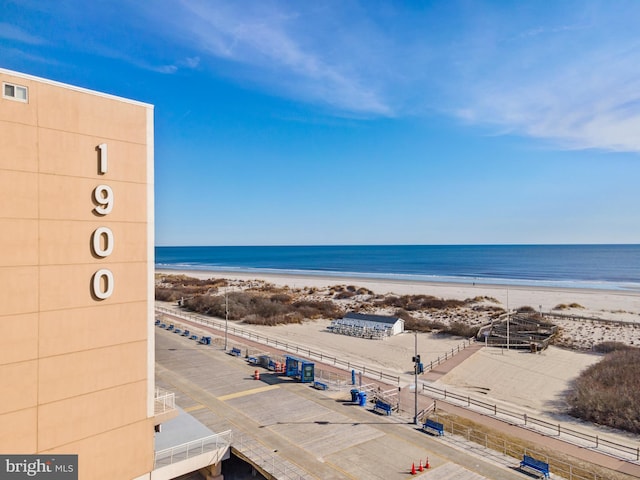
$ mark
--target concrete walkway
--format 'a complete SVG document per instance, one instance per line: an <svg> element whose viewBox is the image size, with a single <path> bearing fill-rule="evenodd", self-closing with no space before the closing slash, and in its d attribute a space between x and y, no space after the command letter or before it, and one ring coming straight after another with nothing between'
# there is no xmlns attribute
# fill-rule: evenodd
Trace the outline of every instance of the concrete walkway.
<svg viewBox="0 0 640 480"><path fill-rule="evenodd" d="M158 384L176 393L176 403L212 430L221 431L231 428L234 432L232 446L257 465L260 470L280 479L403 479L409 477L412 463L417 466L428 459L432 468L422 474L431 479L494 480L510 480L527 478L521 473L503 466L492 458L482 458L482 454L450 445L452 438L444 441L421 432L403 418L380 416L365 408L351 405L349 392L318 391L305 384L297 383L261 370L261 380L252 380L255 367L250 366L241 358L229 356L213 347L200 345L183 337L158 328L156 332L156 375ZM508 458L510 468L519 462Z"/></svg>
<svg viewBox="0 0 640 480"><path fill-rule="evenodd" d="M469 418L479 416L478 421L483 422L489 421L496 430L508 431L516 437L521 436L542 446L548 446L551 442L559 452L570 454L584 460L588 463L604 466L625 475L632 477L640 477L640 465L626 462L620 460L589 448L560 441L552 436L545 435L528 430L516 427L508 422L497 422L493 417L474 412L461 409L457 409L457 414ZM402 382L403 387L400 396L400 403L407 422L412 420L414 413L413 376L404 375ZM447 361L442 363L434 374L440 376L445 374L477 351L484 345L478 344L468 352L461 351ZM243 338L235 338L230 334L230 342L236 342L235 345L245 345L264 349L265 347L253 341ZM316 369L336 373L344 378L345 372L330 365L326 365L316 362ZM417 412L432 404L433 399L424 395L419 395ZM387 390L390 386L375 380L370 381L379 385L382 390ZM512 465L518 462L507 456L504 465ZM201 325L192 325L205 334L209 329ZM446 403L438 399L438 407L448 410ZM269 344L268 350L276 354L279 350ZM494 453L488 449L484 455L490 458ZM476 446L470 446L469 451L477 450ZM192 323L181 319L179 322L190 324ZM424 380L424 375L420 375L420 381ZM216 331L211 331L215 335L220 333ZM451 403L451 407L457 406ZM287 352L278 352L282 354Z"/></svg>
<svg viewBox="0 0 640 480"><path fill-rule="evenodd" d="M438 365L431 370L421 375L421 380L425 380L430 382L434 382L454 369L482 348L485 346L481 343L474 343L454 355Z"/></svg>

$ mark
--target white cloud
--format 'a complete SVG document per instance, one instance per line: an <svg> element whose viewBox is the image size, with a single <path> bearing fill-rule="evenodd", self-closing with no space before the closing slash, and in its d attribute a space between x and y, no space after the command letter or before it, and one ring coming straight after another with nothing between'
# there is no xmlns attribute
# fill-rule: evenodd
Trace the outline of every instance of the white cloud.
<svg viewBox="0 0 640 480"><path fill-rule="evenodd" d="M47 42L42 38L32 35L18 27L7 23L0 23L0 38L16 41L22 43L34 45L39 45Z"/></svg>
<svg viewBox="0 0 640 480"><path fill-rule="evenodd" d="M330 106L338 111L367 115L384 116L393 115L392 108L378 89L366 78L362 78L342 54L332 56L328 52L340 47L332 43L328 31L319 36L305 33L305 21L314 19L303 18L298 14L282 10L273 4L266 2L254 4L248 9L239 4L200 2L182 2L183 10L181 16L163 20L170 22L174 38L182 38L182 42L197 50L199 57L206 56L224 61L225 65L216 64L217 72L230 74L243 81L248 81L270 92L312 103ZM357 66L358 60L352 59Z"/></svg>
<svg viewBox="0 0 640 480"><path fill-rule="evenodd" d="M564 148L595 148L607 150L640 151L640 69L640 40L633 17L633 2L615 11L596 1L561 4L522 8L460 3L417 10L382 4L375 10L357 2L337 4L318 2L283 3L266 0L244 3L197 0L177 0L170 8L159 10L147 7L150 28L184 50L182 60L170 61L164 67L148 67L167 74L184 67L226 76L238 82L279 96L325 107L336 116L387 117L391 116L428 115L435 111L452 115L468 123L493 126L498 134L510 133L550 140Z"/></svg>
<svg viewBox="0 0 640 480"><path fill-rule="evenodd" d="M520 33L518 37L522 38L531 37L542 35L565 32L575 30L587 29L591 26L587 25L560 25L558 26L539 26L532 28Z"/></svg>
<svg viewBox="0 0 640 480"><path fill-rule="evenodd" d="M197 57L187 57L180 63L184 66L188 68L193 69L198 67L200 63L200 57L195 56Z"/></svg>
<svg viewBox="0 0 640 480"><path fill-rule="evenodd" d="M162 65L164 66L154 67L146 67L152 70L156 71L160 73L171 74L176 73L178 69L178 67L174 65Z"/></svg>
<svg viewBox="0 0 640 480"><path fill-rule="evenodd" d="M61 65L61 62L49 56L35 55L32 53L23 49L7 48L0 44L0 58L8 59L11 58L14 60L18 59L23 60L27 60L31 62L52 65Z"/></svg>
<svg viewBox="0 0 640 480"><path fill-rule="evenodd" d="M494 75L486 76L476 87L467 85L468 100L455 114L467 122L495 125L509 132L550 140L564 148L573 149L584 149L591 148L614 151L629 151L640 152L640 76L636 67L640 62L640 44L622 49L609 47L598 50L586 50L563 58L561 62L536 65L535 69L522 70L498 68Z"/></svg>
<svg viewBox="0 0 640 480"><path fill-rule="evenodd" d="M193 69L197 68L200 62L200 57L187 57L173 64L170 64L157 66L146 62L135 59L128 59L129 62L136 65L141 68L165 74L176 74L180 68Z"/></svg>

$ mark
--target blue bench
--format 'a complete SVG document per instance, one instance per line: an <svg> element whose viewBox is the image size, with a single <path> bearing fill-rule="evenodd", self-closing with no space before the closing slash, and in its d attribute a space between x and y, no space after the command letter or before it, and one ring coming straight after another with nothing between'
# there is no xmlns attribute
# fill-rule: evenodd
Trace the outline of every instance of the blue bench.
<svg viewBox="0 0 640 480"><path fill-rule="evenodd" d="M315 388L319 390L326 390L328 389L328 385L324 383L318 381L314 381L313 386Z"/></svg>
<svg viewBox="0 0 640 480"><path fill-rule="evenodd" d="M389 404L381 400L376 400L375 406L374 407L374 411L376 411L380 410L386 415L391 415L392 411L392 406Z"/></svg>
<svg viewBox="0 0 640 480"><path fill-rule="evenodd" d="M440 436L444 436L444 427L442 423L437 422L430 419L426 419L428 420L423 424L423 430L427 432L431 430L435 432Z"/></svg>
<svg viewBox="0 0 640 480"><path fill-rule="evenodd" d="M528 469L532 470L538 474L542 474L546 478L550 478L549 464L536 459L532 457L527 455L523 455L523 459L520 464L520 469Z"/></svg>
<svg viewBox="0 0 640 480"><path fill-rule="evenodd" d="M250 365L256 365L258 364L258 360L257 357L253 356L249 356L247 360Z"/></svg>
<svg viewBox="0 0 640 480"><path fill-rule="evenodd" d="M158 325L160 325L161 321L157 319L156 318L155 323L156 327Z"/></svg>
<svg viewBox="0 0 640 480"><path fill-rule="evenodd" d="M162 323L158 326L161 328L166 328L166 324Z"/></svg>
<svg viewBox="0 0 640 480"><path fill-rule="evenodd" d="M173 330L173 333L178 334L182 333L181 332L181 329L176 328L176 329Z"/></svg>
<svg viewBox="0 0 640 480"><path fill-rule="evenodd" d="M190 331L189 330L185 330L182 332L182 336L184 336L189 337L190 333Z"/></svg>
<svg viewBox="0 0 640 480"><path fill-rule="evenodd" d="M174 324L170 324L168 328L166 329L169 331L173 330L174 328Z"/></svg>
<svg viewBox="0 0 640 480"><path fill-rule="evenodd" d="M209 336L202 336L202 337L199 342L200 343L206 345L210 345L211 343L211 337Z"/></svg>
<svg viewBox="0 0 640 480"><path fill-rule="evenodd" d="M198 340L198 336L196 335L191 335L190 339L193 340Z"/></svg>
<svg viewBox="0 0 640 480"><path fill-rule="evenodd" d="M230 355L239 356L237 357L241 356L241 351L239 348L233 347L229 353Z"/></svg>

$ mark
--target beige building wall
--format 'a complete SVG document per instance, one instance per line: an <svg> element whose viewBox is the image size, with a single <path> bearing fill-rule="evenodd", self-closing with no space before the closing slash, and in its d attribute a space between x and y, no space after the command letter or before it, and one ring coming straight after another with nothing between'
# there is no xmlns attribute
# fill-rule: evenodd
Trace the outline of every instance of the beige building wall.
<svg viewBox="0 0 640 480"><path fill-rule="evenodd" d="M153 469L153 106L80 89L0 69L2 92L0 99L0 452L4 454L58 453L79 455L79 479L134 479ZM28 88L28 101L5 97L5 83ZM101 214L95 210L112 205L111 212ZM109 271L94 281L96 271Z"/></svg>

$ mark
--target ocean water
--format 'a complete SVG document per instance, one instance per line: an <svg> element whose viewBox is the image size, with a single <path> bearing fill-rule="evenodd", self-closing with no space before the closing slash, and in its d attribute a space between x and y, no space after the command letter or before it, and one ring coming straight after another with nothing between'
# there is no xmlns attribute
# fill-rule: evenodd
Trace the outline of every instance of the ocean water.
<svg viewBox="0 0 640 480"><path fill-rule="evenodd" d="M328 275L350 278L369 278L506 285L520 285L640 291L640 245L410 245L390 246L285 246L193 247L156 247L156 268L173 269Z"/></svg>

